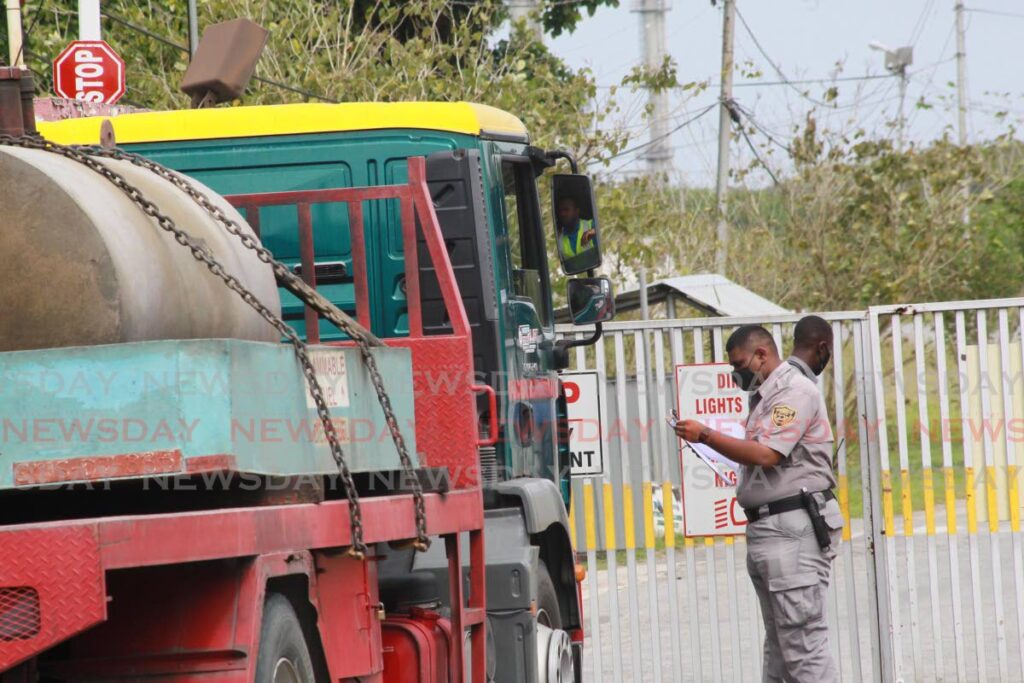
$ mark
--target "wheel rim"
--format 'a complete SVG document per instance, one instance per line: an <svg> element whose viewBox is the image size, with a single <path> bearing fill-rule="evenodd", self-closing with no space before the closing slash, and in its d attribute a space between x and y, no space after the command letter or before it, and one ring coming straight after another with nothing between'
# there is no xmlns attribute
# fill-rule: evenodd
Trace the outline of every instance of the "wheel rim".
<svg viewBox="0 0 1024 683"><path fill-rule="evenodd" d="M274 669L272 683L301 683L301 679L298 674L297 668L291 660L282 657L277 662Z"/></svg>
<svg viewBox="0 0 1024 683"><path fill-rule="evenodd" d="M538 678L541 683L571 683L574 679L574 665L570 640L567 633L560 629L552 629L540 622L540 613L538 613L537 636Z"/></svg>

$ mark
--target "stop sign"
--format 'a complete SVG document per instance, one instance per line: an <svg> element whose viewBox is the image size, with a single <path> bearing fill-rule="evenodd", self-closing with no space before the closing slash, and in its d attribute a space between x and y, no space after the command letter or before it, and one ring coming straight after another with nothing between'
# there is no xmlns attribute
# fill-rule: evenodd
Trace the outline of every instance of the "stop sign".
<svg viewBox="0 0 1024 683"><path fill-rule="evenodd" d="M125 63L105 41L74 41L65 48L53 62L54 91L61 97L91 102L112 104L122 97L126 91L125 76Z"/></svg>

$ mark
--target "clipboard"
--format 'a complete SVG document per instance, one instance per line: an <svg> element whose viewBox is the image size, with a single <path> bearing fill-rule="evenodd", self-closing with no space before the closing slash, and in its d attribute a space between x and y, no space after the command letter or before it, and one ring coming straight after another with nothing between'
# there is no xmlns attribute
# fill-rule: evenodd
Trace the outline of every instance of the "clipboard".
<svg viewBox="0 0 1024 683"><path fill-rule="evenodd" d="M727 483L731 481L718 467L717 463L706 455L694 444L682 438L682 441L688 449L696 455L698 459L711 469L718 478ZM670 426L674 428L679 421L677 410L673 409L670 416L666 416L666 420Z"/></svg>
<svg viewBox="0 0 1024 683"><path fill-rule="evenodd" d="M683 442L690 451L696 455L698 459L714 472L716 476L724 482L728 483L732 480L720 470L717 463L703 453L690 442L683 439Z"/></svg>

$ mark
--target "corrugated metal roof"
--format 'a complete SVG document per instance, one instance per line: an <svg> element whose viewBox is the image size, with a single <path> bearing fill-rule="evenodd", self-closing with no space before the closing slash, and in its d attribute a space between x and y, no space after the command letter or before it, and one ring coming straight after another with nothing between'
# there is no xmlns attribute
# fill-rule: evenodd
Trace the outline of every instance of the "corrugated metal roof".
<svg viewBox="0 0 1024 683"><path fill-rule="evenodd" d="M685 304L713 316L724 317L738 317L787 314L792 312L721 275L708 273L669 278L657 281L648 285L648 301L651 305L665 301L671 295L678 304ZM634 289L616 295L616 312L640 309L640 289ZM558 322L569 322L567 309L560 309L555 315Z"/></svg>

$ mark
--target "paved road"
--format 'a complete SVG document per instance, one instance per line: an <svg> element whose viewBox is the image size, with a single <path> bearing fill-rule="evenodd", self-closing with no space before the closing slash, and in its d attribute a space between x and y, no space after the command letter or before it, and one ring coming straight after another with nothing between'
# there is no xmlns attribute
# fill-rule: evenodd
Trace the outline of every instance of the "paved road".
<svg viewBox="0 0 1024 683"><path fill-rule="evenodd" d="M637 560L635 599L640 617L635 626L630 620L629 568L624 564L615 572L620 631L614 639L609 618L610 571L596 571L603 678L595 675L592 636L588 634L588 655L584 667L584 681L618 681L612 672L615 651L621 657L622 681L673 681L673 651L678 653L682 681L750 681L759 679L760 619L744 567L745 547L741 541L730 547L718 542L711 557L704 546L676 551L676 577L678 641L673 640L666 551L655 554L657 618L652 625L648 562L644 559ZM1022 654L1024 642L1017 620L1018 601L1024 600L1024 572L1016 573L1013 540L1007 529L998 533L999 559L994 563L988 531L975 537L976 569L972 582L971 563L972 545L965 533L965 515L962 510L955 544L958 560L963 636L957 640L953 625L951 568L944 526L934 538L934 591L923 514L915 518L915 536L909 539L901 535L892 539L895 550L893 569L899 587L897 612L903 623L899 640L903 677L907 681L957 680L955 643L961 643L965 681L1024 681ZM839 658L844 681L872 680L872 592L868 587L867 544L861 523L854 519L853 538L837 558L830 611L838 633ZM1000 677L1000 646L996 625L996 576L1001 580L1004 634L1005 677ZM974 615L976 585L977 589L985 677L979 676ZM592 571L584 585L585 620L589 632L595 576ZM717 619L712 618L709 585L709 561L714 563ZM696 629L690 628L694 611L689 595L689 581L696 580ZM909 577L915 578L917 618L913 621ZM658 679L653 667L655 643L662 676ZM937 606L937 638L933 637L933 603ZM730 588L736 603L734 612L729 602ZM735 571L728 573L730 553ZM907 555L908 540L912 549L912 559ZM897 520L897 529L902 535L902 522Z"/></svg>

